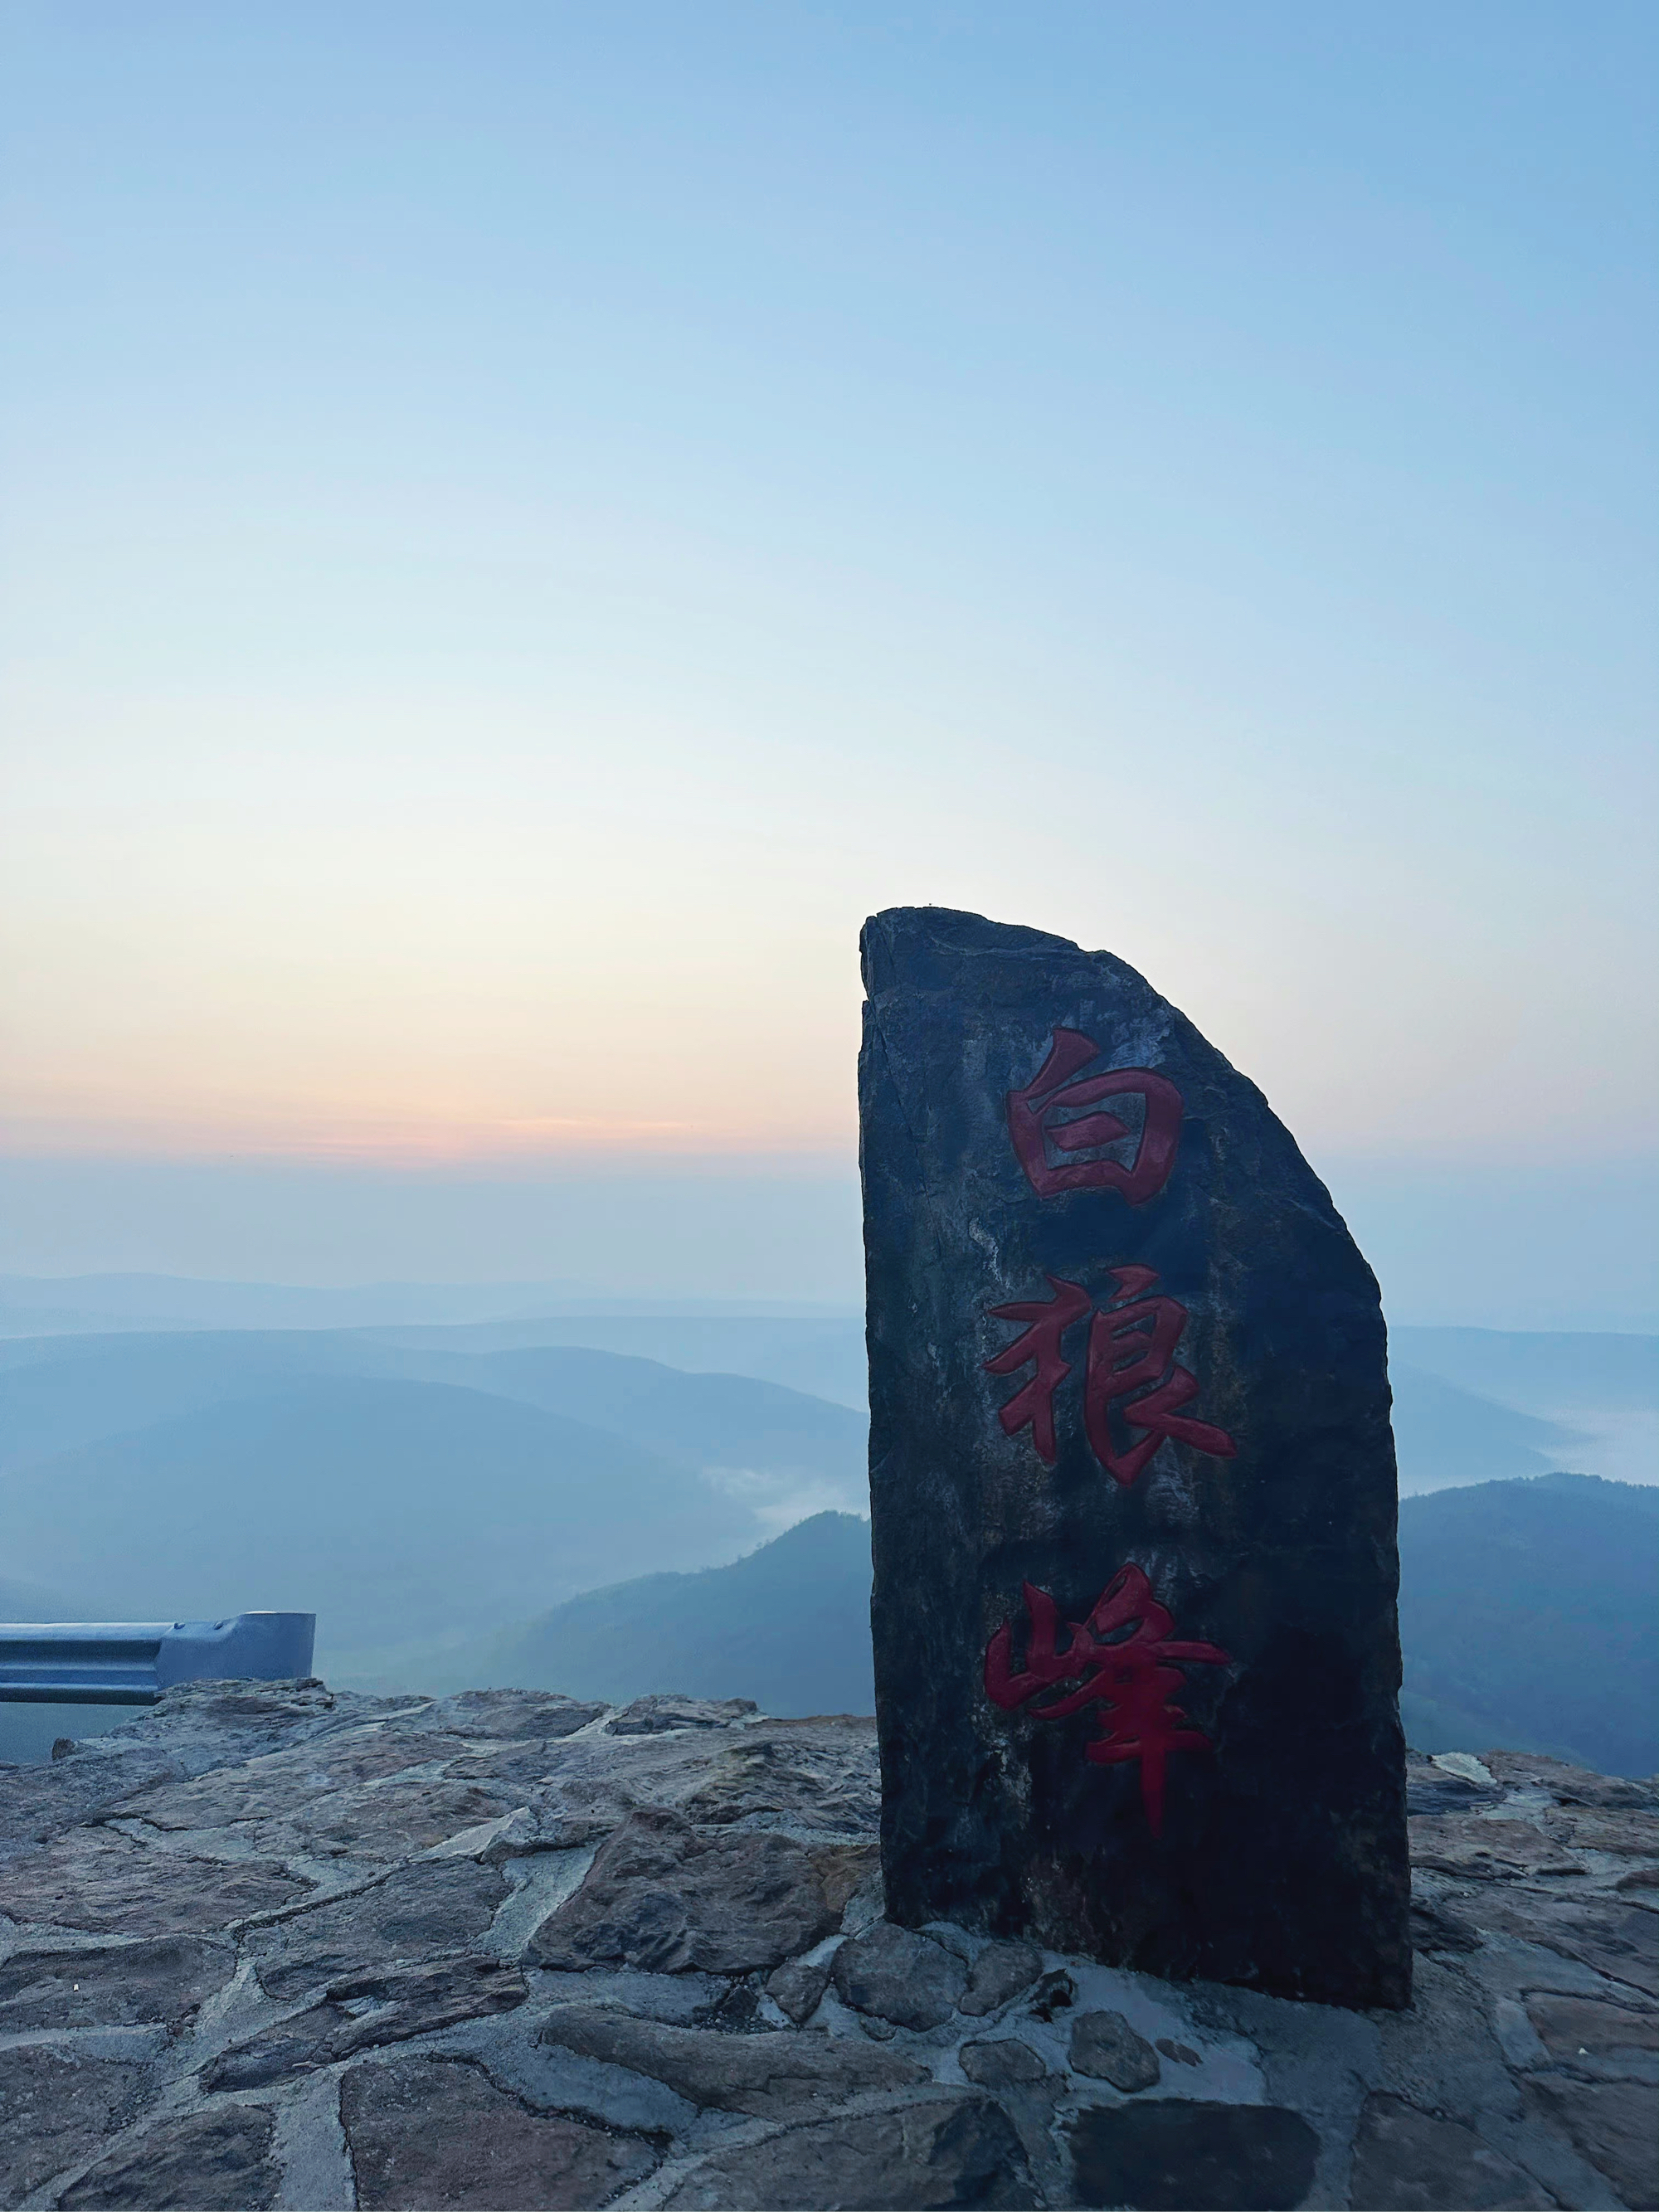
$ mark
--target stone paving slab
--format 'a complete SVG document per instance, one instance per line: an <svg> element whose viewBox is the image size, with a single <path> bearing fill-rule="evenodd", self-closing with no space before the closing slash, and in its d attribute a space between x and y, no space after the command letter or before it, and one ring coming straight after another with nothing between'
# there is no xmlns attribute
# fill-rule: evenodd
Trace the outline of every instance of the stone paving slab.
<svg viewBox="0 0 1659 2212"><path fill-rule="evenodd" d="M204 2208L204 2212L228 2203L257 2212L275 2205L283 2175L271 2154L276 2129L274 2115L266 2108L253 2105L227 2106L191 2112L154 2126L93 2166L55 2200L67 2212L126 2212L127 2208Z"/></svg>
<svg viewBox="0 0 1659 2212"><path fill-rule="evenodd" d="M489 2212L511 2205L532 2212L555 2212L604 2203L652 2172L660 2155L650 2142L561 2116L536 2113L491 2081L482 2068L458 2061L417 2059L350 2067L341 2080L339 2103L360 2206L398 2212L415 2203Z"/></svg>
<svg viewBox="0 0 1659 2212"><path fill-rule="evenodd" d="M235 1947L226 1941L188 1936L166 1937L94 1948L15 1951L0 1965L0 2036L27 2030L123 2027L154 2021L181 2026L209 1996L228 1984L238 1966Z"/></svg>

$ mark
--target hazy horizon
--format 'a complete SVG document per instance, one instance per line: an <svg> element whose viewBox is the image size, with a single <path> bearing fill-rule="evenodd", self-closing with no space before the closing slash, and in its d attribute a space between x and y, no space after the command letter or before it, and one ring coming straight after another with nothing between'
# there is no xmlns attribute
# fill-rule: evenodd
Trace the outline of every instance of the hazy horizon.
<svg viewBox="0 0 1659 2212"><path fill-rule="evenodd" d="M501 1171L484 1176L298 1162L0 1161L0 1275L55 1277L148 1273L204 1279L329 1286L563 1281L574 1299L762 1301L855 1310L863 1300L859 1194L852 1164L771 1163L763 1173L741 1159L713 1164L614 1163L583 1175ZM1547 1330L1659 1329L1659 1267L1650 1231L1659 1164L1645 1159L1555 1173L1445 1169L1437 1175L1395 1163L1316 1161L1382 1283L1386 1311L1395 1323Z"/></svg>

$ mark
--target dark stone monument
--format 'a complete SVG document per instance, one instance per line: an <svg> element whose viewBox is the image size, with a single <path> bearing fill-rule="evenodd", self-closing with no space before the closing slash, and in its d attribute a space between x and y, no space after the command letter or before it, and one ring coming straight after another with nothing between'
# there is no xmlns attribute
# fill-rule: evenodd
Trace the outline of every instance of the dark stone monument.
<svg viewBox="0 0 1659 2212"><path fill-rule="evenodd" d="M894 908L866 924L860 1094L868 1300L876 1684L884 1791L883 1857L890 1916L911 1927L944 1917L1170 1977L1205 1977L1345 2005L1403 2005L1410 1997L1409 1890L1396 1613L1395 1480L1384 1329L1376 1284L1320 1182L1258 1091L1125 963L1041 933L943 908Z"/></svg>

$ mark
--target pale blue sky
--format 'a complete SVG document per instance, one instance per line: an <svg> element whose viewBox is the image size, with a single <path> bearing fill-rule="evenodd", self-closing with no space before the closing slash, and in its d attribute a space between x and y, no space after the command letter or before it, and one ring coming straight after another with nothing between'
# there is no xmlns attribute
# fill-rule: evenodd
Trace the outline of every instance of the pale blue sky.
<svg viewBox="0 0 1659 2212"><path fill-rule="evenodd" d="M1141 967L1265 1087L1324 1172L1424 1193L1498 1172L1520 1201L1562 1164L1603 1194L1652 1150L1655 11L1650 5L825 7L295 4L258 9L60 1L3 8L8 795L4 1094L18 1156L501 1164L562 1176L621 1150L835 1173L851 1152L856 927L878 905L936 898L1109 945ZM1605 1194L1586 1237L1632 1276L1650 1218ZM527 1249L526 1275L589 1272Z"/></svg>

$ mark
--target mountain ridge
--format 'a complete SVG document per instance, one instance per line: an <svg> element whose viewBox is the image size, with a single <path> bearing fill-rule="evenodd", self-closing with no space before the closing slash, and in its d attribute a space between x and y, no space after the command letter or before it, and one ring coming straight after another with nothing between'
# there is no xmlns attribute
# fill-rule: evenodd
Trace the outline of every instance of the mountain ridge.
<svg viewBox="0 0 1659 2212"><path fill-rule="evenodd" d="M1503 1747L1544 1753L1617 1773L1651 1774L1659 1764L1659 1491L1569 1474L1460 1487L1402 1501L1401 1624L1407 1667L1401 1707L1414 1747L1431 1752ZM659 1692L750 1696L775 1713L873 1710L868 1639L869 1523L848 1515L822 1514L740 1560L695 1575L655 1575L583 1593L492 1642L454 1653L428 1688L463 1682L619 1699ZM816 1670L799 1662L800 1646L816 1632L831 1636L835 1665ZM1554 1601L1547 1615L1535 1602L1541 1589ZM801 1591L811 1591L813 1612L802 1612ZM743 1632L729 1625L746 1603ZM1540 1619L1550 1643L1540 1661ZM846 1704L854 1686L866 1702ZM1608 1675L1625 1694L1609 1698Z"/></svg>

